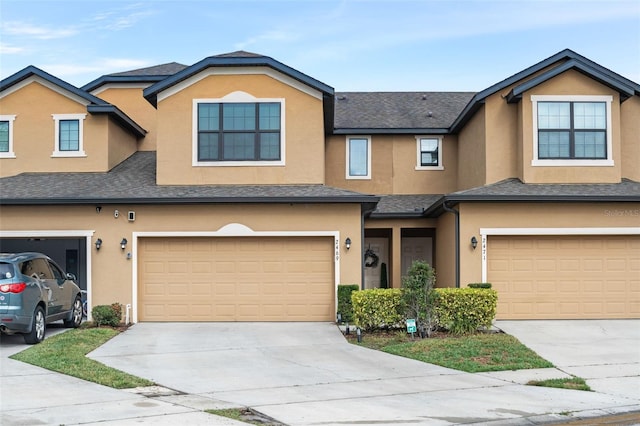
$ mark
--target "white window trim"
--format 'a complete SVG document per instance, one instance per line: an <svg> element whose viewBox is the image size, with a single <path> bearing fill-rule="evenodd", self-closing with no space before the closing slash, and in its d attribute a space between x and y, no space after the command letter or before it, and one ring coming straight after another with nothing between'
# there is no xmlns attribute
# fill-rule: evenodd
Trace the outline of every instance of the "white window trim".
<svg viewBox="0 0 640 426"><path fill-rule="evenodd" d="M51 157L86 157L86 153L84 152L83 137L83 133L84 121L86 117L86 114L51 114L55 124L54 129L55 139L54 150ZM79 145L77 151L61 151L59 148L60 139L59 141L59 125L61 120L79 120Z"/></svg>
<svg viewBox="0 0 640 426"><path fill-rule="evenodd" d="M14 128L13 123L17 115L0 115L0 121L8 121L9 127L9 146L7 152L0 152L0 158L17 158L14 151L13 136Z"/></svg>
<svg viewBox="0 0 640 426"><path fill-rule="evenodd" d="M345 140L346 163L345 164L345 176L347 180L371 180L371 159L372 155L371 148L371 136L353 135L348 135ZM350 139L367 139L367 176L354 176L350 175L349 171L350 167Z"/></svg>
<svg viewBox="0 0 640 426"><path fill-rule="evenodd" d="M532 166L570 167L583 166L614 166L613 155L611 104L614 97L606 95L605 96L587 95L570 95L566 96L560 95L531 95L532 106L533 142L533 157L531 163ZM587 159L583 160L575 159L538 159L538 102L544 102L544 101L567 102L605 102L606 106L607 126L606 133L607 155L607 159Z"/></svg>
<svg viewBox="0 0 640 426"><path fill-rule="evenodd" d="M488 266L487 240L489 236L538 236L585 235L640 235L640 227L596 227L592 228L480 228L482 265L481 270L482 282L487 282Z"/></svg>
<svg viewBox="0 0 640 426"><path fill-rule="evenodd" d="M442 136L426 135L418 135L420 136L415 136L416 140L416 155L417 161L416 165L415 170L445 170L442 161L442 146L443 138ZM425 166L421 165L421 139L438 139L438 166Z"/></svg>
<svg viewBox="0 0 640 426"><path fill-rule="evenodd" d="M245 167L249 166L254 167L262 167L285 166L286 141L285 126L285 98L257 98L245 92L240 91L236 91L226 95L221 98L203 98L193 99L192 112L192 166L197 167ZM198 105L201 103L280 103L281 107L280 134L280 160L276 161L265 160L257 161L198 161Z"/></svg>

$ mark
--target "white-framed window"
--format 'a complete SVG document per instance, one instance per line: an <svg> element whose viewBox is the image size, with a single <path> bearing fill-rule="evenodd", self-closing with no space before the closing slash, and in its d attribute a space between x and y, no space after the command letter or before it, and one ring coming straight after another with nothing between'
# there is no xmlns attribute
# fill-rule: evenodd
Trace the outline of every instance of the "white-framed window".
<svg viewBox="0 0 640 426"><path fill-rule="evenodd" d="M270 99L256 98L244 92L234 92L222 98L193 100L193 166L279 166L285 164L285 99Z"/></svg>
<svg viewBox="0 0 640 426"><path fill-rule="evenodd" d="M0 115L0 158L16 158L13 145L13 123L17 115Z"/></svg>
<svg viewBox="0 0 640 426"><path fill-rule="evenodd" d="M87 114L52 114L55 125L55 143L52 157L82 157L86 156L83 145L83 124Z"/></svg>
<svg viewBox="0 0 640 426"><path fill-rule="evenodd" d="M417 162L415 169L418 170L444 170L442 159L442 136L416 136Z"/></svg>
<svg viewBox="0 0 640 426"><path fill-rule="evenodd" d="M531 95L533 115L533 166L613 166L612 147L612 129L611 110L612 96L587 96Z"/></svg>
<svg viewBox="0 0 640 426"><path fill-rule="evenodd" d="M364 180L371 179L371 136L347 136L346 141L346 179L360 179Z"/></svg>

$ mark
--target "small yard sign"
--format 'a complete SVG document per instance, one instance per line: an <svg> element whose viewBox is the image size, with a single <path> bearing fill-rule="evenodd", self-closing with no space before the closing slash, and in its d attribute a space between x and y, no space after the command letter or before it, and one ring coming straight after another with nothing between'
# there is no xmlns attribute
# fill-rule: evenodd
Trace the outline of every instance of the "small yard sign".
<svg viewBox="0 0 640 426"><path fill-rule="evenodd" d="M407 319L406 322L407 328L407 332L410 333L414 333L417 331L416 324L416 320L414 319Z"/></svg>

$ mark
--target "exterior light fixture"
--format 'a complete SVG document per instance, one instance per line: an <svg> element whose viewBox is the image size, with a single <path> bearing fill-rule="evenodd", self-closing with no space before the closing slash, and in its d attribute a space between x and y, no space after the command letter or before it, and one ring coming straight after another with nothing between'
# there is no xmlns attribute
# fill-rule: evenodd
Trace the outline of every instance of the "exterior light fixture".
<svg viewBox="0 0 640 426"><path fill-rule="evenodd" d="M121 249L124 250L128 242L126 238L123 238L120 243Z"/></svg>
<svg viewBox="0 0 640 426"><path fill-rule="evenodd" d="M471 245L474 250L476 249L478 242L477 238L474 236L472 236L471 241Z"/></svg>
<svg viewBox="0 0 640 426"><path fill-rule="evenodd" d="M99 238L98 238L95 243L96 250L100 250L102 244L102 240Z"/></svg>
<svg viewBox="0 0 640 426"><path fill-rule="evenodd" d="M345 246L347 250L349 250L351 246L351 240L348 236L345 241Z"/></svg>

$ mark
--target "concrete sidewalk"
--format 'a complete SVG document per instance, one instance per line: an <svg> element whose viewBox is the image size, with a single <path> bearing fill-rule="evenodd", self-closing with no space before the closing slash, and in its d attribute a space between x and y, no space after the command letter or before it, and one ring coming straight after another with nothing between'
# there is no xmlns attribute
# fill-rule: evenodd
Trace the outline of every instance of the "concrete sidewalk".
<svg viewBox="0 0 640 426"><path fill-rule="evenodd" d="M440 425L463 424L522 425L554 423L574 418L640 411L640 395L634 390L584 392L526 386L522 384L531 379L557 377L569 374L563 363L549 359L561 368L510 372L469 374L358 347L347 343L335 325L326 323L140 323L91 353L90 357L108 365L151 380L178 393L172 395L148 397L108 388L27 366L8 365L2 341L2 411L0 425L34 424L234 424L204 413L203 409L248 406L287 425L342 424L417 424ZM632 332L628 340L615 335L621 323L597 325L608 330L607 336L628 346L615 345L611 352L631 352L629 366L632 376L613 375L593 380L611 380L607 386L622 389L637 379L640 357L633 355L640 344L640 337ZM587 337L582 343L588 347L572 346L572 351L581 353L596 350L588 346L602 346L598 341ZM514 329L522 342L530 331L533 338L540 333L531 327L515 330L518 323L503 325ZM572 328L569 335L578 336L591 328L588 322L563 326ZM629 321L629 330L640 330L640 321ZM541 347L563 342L555 340L540 341ZM8 372L15 369L23 372L12 376ZM6 389L19 389L5 397ZM606 376L606 368L601 368L599 375Z"/></svg>

